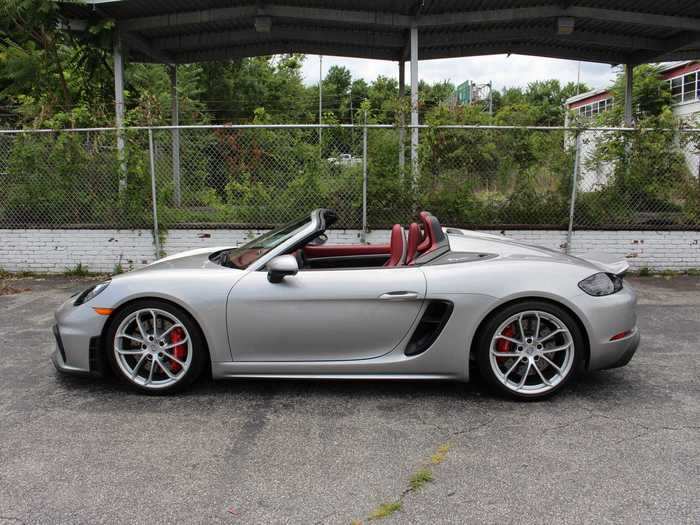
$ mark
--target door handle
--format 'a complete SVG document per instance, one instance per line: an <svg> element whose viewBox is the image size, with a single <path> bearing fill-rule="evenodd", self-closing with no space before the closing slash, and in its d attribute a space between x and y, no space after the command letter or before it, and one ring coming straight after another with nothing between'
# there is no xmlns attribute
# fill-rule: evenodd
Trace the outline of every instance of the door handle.
<svg viewBox="0 0 700 525"><path fill-rule="evenodd" d="M382 294L379 298L380 300L395 301L399 301L414 300L419 298L419 294L415 292L405 291L395 291Z"/></svg>

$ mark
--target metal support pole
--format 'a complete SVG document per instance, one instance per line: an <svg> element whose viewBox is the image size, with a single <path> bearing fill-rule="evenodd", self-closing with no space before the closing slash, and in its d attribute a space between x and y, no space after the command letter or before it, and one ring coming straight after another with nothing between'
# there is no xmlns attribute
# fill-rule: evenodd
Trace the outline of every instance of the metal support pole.
<svg viewBox="0 0 700 525"><path fill-rule="evenodd" d="M399 115L399 175L402 181L403 179L405 164L405 115L401 107ZM400 103L402 103L405 95L405 60L399 60L399 75L398 94Z"/></svg>
<svg viewBox="0 0 700 525"><path fill-rule="evenodd" d="M321 159L323 154L322 149L322 125L323 121L322 114L322 81L323 83L322 68L323 56L319 54L319 98L318 121L319 121L318 136L320 157Z"/></svg>
<svg viewBox="0 0 700 525"><path fill-rule="evenodd" d="M148 128L149 148L149 155L151 180L152 202L153 224L153 231L155 250L155 254L156 260L161 258L161 250L159 234L159 230L157 212L156 174L155 171L154 145L152 129Z"/></svg>
<svg viewBox="0 0 700 525"><path fill-rule="evenodd" d="M127 170L125 154L125 144L123 128L124 126L124 114L125 110L124 95L123 64L122 42L118 29L114 36L113 51L114 85L115 91L115 126L117 130L116 142L119 167L120 171L119 176L119 186L121 192L126 188L127 180Z"/></svg>
<svg viewBox="0 0 700 525"><path fill-rule="evenodd" d="M176 207L180 207L181 203L181 184L180 161L180 135L178 126L179 124L179 103L177 89L177 65L174 64L169 66L169 70L171 85L171 122L173 127L171 131L172 153L172 171L174 190L174 203Z"/></svg>
<svg viewBox="0 0 700 525"><path fill-rule="evenodd" d="M625 64L625 84L624 117L624 123L626 127L631 127L634 125L633 120L633 109L632 100L633 96L634 66L631 64Z"/></svg>
<svg viewBox="0 0 700 525"><path fill-rule="evenodd" d="M366 235L368 230L367 225L367 200L368 172L367 137L368 133L367 122L367 110L364 111L363 136L363 171L362 204L362 220L361 243L366 243Z"/></svg>
<svg viewBox="0 0 700 525"><path fill-rule="evenodd" d="M410 30L410 50L411 72L411 154L412 182L415 187L418 175L418 156L419 134L418 126L419 122L418 113L418 30L417 25L413 23Z"/></svg>
<svg viewBox="0 0 700 525"><path fill-rule="evenodd" d="M580 164L581 138L581 133L577 131L575 141L575 156L574 169L572 177L572 185L570 203L569 222L568 226L566 246L565 250L567 254L571 253L572 236L575 210L575 202L577 190L579 166Z"/></svg>

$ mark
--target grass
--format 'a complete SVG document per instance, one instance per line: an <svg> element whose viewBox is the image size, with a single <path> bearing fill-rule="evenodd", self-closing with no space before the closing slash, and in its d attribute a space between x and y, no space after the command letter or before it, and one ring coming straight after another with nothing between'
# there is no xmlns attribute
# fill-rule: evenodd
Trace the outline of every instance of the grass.
<svg viewBox="0 0 700 525"><path fill-rule="evenodd" d="M87 266L85 266L81 263L79 263L73 268L66 268L66 271L64 273L65 276L70 276L83 277L91 275L89 271Z"/></svg>
<svg viewBox="0 0 700 525"><path fill-rule="evenodd" d="M448 452L450 448L450 444L441 444L437 449L436 453L431 456L431 464L438 464L442 463L445 459Z"/></svg>
<svg viewBox="0 0 700 525"><path fill-rule="evenodd" d="M427 468L423 468L419 470L411 477L409 482L411 490L416 491L422 488L426 484L433 481L433 475L431 471Z"/></svg>
<svg viewBox="0 0 700 525"><path fill-rule="evenodd" d="M421 489L428 483L434 481L434 477L432 471L427 467L422 467L413 474L409 480L409 487L403 492L398 500L390 503L382 503L369 514L367 521L379 520L390 516L401 509L403 498L410 493L415 492ZM450 448L449 442L438 446L435 453L430 457L430 462L436 465L444 461ZM351 522L351 525L361 525L362 521L356 520Z"/></svg>
<svg viewBox="0 0 700 525"><path fill-rule="evenodd" d="M393 502L380 504L376 509L372 511L367 520L374 520L383 519L390 516L401 509L402 505L401 501L397 501Z"/></svg>

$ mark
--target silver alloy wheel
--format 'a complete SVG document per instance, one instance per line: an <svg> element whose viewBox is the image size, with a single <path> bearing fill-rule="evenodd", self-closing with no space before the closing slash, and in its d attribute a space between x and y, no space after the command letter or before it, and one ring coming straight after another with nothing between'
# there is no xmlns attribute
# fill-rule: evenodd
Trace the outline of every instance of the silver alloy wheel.
<svg viewBox="0 0 700 525"><path fill-rule="evenodd" d="M491 368L498 379L507 389L519 394L542 394L554 389L567 377L573 365L575 349L572 336L565 324L553 314L542 311L533 310L521 312L510 317L499 326L492 338L489 352Z"/></svg>
<svg viewBox="0 0 700 525"><path fill-rule="evenodd" d="M121 322L116 331L113 349L117 364L128 379L140 386L151 389L166 388L178 382L187 372L192 362L192 340L184 324L171 313L158 308L147 308L134 311Z"/></svg>

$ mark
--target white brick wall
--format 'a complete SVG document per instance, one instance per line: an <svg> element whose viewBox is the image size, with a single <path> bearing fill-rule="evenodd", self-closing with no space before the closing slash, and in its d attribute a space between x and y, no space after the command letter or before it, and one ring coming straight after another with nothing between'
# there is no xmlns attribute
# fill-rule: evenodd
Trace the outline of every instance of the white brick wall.
<svg viewBox="0 0 700 525"><path fill-rule="evenodd" d="M700 268L700 232L696 231L598 231L582 230L573 232L571 254L584 257L587 253L602 252L626 258L629 262L632 269L649 268L653 270L683 270ZM502 233L516 240L563 251L566 241L566 231L522 231L509 230Z"/></svg>
<svg viewBox="0 0 700 525"><path fill-rule="evenodd" d="M80 263L90 271L111 273L119 263L124 269L137 268L153 261L155 249L151 232L147 230L18 230L0 229L0 268L9 271L25 271L62 273ZM656 270L681 270L700 267L700 232L684 231L576 231L573 237L572 254L585 256L589 252L605 252L627 258L634 269L646 267ZM169 230L162 249L169 255L189 249L211 246L237 245L263 232L259 230ZM516 240L562 250L566 240L566 232L545 230L507 230L502 233ZM359 243L359 230L332 230L329 234L329 243ZM372 243L388 243L389 233L386 229L369 232L366 239Z"/></svg>

